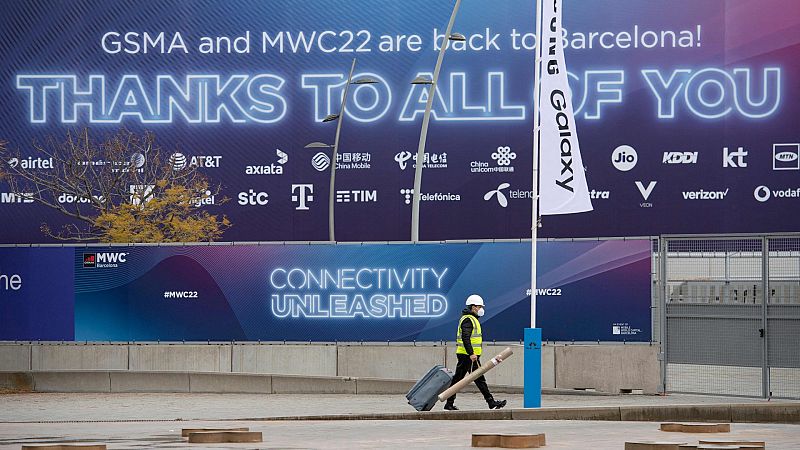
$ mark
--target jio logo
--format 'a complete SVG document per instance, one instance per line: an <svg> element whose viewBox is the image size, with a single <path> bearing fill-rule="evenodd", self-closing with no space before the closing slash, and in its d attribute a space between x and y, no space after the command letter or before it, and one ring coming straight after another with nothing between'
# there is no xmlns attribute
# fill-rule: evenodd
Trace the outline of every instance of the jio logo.
<svg viewBox="0 0 800 450"><path fill-rule="evenodd" d="M627 145L622 145L615 149L612 154L612 162L615 168L621 171L628 171L632 169L637 165L638 157L636 150L632 147Z"/></svg>

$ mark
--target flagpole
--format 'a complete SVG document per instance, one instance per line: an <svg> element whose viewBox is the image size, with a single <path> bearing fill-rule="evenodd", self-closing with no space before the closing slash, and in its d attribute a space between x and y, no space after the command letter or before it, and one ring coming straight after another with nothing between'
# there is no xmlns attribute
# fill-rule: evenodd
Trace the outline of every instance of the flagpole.
<svg viewBox="0 0 800 450"><path fill-rule="evenodd" d="M536 299L537 257L538 215L539 181L540 125L540 114L541 66L541 53L543 46L541 41L542 33L542 0L537 0L537 21L536 28L537 43L535 57L534 86L534 103L533 168L532 193L532 224L531 257L531 328L536 328L536 315L537 297Z"/></svg>

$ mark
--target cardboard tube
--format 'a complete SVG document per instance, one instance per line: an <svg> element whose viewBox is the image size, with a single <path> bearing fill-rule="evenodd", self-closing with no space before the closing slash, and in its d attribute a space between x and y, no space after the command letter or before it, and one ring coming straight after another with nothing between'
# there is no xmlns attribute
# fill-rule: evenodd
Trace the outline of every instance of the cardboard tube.
<svg viewBox="0 0 800 450"><path fill-rule="evenodd" d="M438 397L439 401L446 401L448 398L457 393L467 385L502 362L513 354L513 352L509 346L499 354L490 360L488 363L481 366L476 370L468 374L460 381L443 392Z"/></svg>

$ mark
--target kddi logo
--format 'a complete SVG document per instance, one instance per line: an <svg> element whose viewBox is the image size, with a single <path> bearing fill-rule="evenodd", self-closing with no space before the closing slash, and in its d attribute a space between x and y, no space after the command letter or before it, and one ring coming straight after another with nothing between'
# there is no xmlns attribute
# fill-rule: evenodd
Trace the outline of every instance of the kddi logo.
<svg viewBox="0 0 800 450"><path fill-rule="evenodd" d="M83 268L114 268L119 266L119 264L127 263L127 257L130 253L122 252L105 252L101 253L83 253Z"/></svg>
<svg viewBox="0 0 800 450"><path fill-rule="evenodd" d="M52 158L47 158L47 159L39 157L37 158L30 157L21 159L15 157L8 160L8 164L13 170L18 168L26 170L29 169L53 169L53 162Z"/></svg>
<svg viewBox="0 0 800 450"><path fill-rule="evenodd" d="M773 198L780 199L785 199L789 198L794 199L800 198L800 188L790 188L782 190L772 190L768 187L763 185L758 187L754 191L754 196L757 201L762 202L766 202Z"/></svg>
<svg viewBox="0 0 800 450"><path fill-rule="evenodd" d="M221 162L222 156L218 155L196 155L189 157L180 152L176 152L170 156L168 163L174 171L179 171L188 167L209 168L219 168Z"/></svg>
<svg viewBox="0 0 800 450"><path fill-rule="evenodd" d="M279 149L276 149L277 162L266 165L253 165L255 166L247 165L245 173L248 175L282 175L284 171L282 166L288 162L288 154L287 154Z"/></svg>
<svg viewBox="0 0 800 450"><path fill-rule="evenodd" d="M696 164L698 157L698 152L664 152L663 157L662 164Z"/></svg>

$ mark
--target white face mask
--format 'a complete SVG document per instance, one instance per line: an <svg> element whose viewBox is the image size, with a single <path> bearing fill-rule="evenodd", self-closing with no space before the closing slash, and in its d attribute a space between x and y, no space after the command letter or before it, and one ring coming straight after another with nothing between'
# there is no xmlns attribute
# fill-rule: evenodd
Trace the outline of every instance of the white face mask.
<svg viewBox="0 0 800 450"><path fill-rule="evenodd" d="M478 317L482 317L486 311L482 308L478 310L477 313L476 313Z"/></svg>

